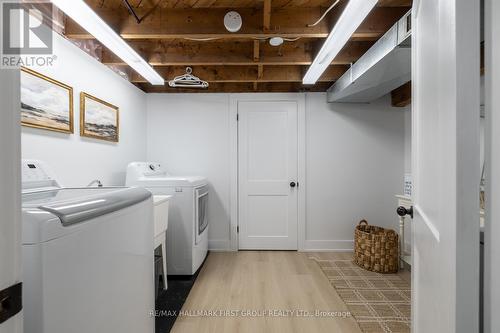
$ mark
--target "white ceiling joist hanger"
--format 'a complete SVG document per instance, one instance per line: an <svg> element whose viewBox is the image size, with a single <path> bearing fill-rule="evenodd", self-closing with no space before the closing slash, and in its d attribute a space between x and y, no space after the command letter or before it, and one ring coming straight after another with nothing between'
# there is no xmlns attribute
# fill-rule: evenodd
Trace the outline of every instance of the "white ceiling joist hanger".
<svg viewBox="0 0 500 333"><path fill-rule="evenodd" d="M184 74L180 76L175 77L173 80L169 81L169 87L190 88L208 88L209 84L208 82L204 81L197 77L193 75L192 74L192 68L187 66L186 70L186 74Z"/></svg>

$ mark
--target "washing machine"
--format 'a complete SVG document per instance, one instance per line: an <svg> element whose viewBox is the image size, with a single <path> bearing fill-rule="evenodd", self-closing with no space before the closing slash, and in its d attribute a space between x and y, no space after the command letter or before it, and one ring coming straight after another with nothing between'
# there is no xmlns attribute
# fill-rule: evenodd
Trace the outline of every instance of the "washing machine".
<svg viewBox="0 0 500 333"><path fill-rule="evenodd" d="M209 189L206 178L198 176L181 177L170 175L160 163L154 162L133 162L128 165L127 170L126 182L127 186L145 187L155 195L172 195L169 213L169 228L167 234L167 265L168 275L194 275L205 259L208 251L208 229L209 225L208 212Z"/></svg>
<svg viewBox="0 0 500 333"><path fill-rule="evenodd" d="M22 165L22 222L24 333L107 333L111 332L130 333L144 332L153 333L155 329L154 317L150 315L154 308L154 282L153 203L151 193L145 189L135 188L63 188L43 162L23 160Z"/></svg>

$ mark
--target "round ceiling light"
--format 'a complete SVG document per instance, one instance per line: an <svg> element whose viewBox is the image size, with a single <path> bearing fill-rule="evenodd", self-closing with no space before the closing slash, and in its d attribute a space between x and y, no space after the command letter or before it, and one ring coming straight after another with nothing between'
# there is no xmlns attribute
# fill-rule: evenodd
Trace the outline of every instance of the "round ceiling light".
<svg viewBox="0 0 500 333"><path fill-rule="evenodd" d="M273 37L271 38L270 38L269 42L271 46L279 46L283 44L284 43L284 39L281 37Z"/></svg>
<svg viewBox="0 0 500 333"><path fill-rule="evenodd" d="M234 11L230 11L225 15L224 20L224 24L226 28L229 32L236 32L240 30L242 26L242 18L240 14L238 12Z"/></svg>

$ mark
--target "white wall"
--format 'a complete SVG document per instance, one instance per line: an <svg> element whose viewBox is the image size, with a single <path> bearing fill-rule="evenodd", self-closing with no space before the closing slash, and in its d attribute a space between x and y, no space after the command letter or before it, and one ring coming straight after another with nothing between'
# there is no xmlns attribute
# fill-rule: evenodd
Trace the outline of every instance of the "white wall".
<svg viewBox="0 0 500 333"><path fill-rule="evenodd" d="M372 223L397 228L397 219L395 215L396 202L394 195L402 192L404 167L404 112L399 108L391 108L387 97L373 104L353 105L327 104L325 93L306 94L307 134L307 175L306 180L307 220L306 225L307 245L309 249L339 249L352 248L353 227L364 216ZM152 94L147 96L148 122L148 160L161 161L174 174L197 174L207 176L212 185L215 194L209 208L211 224L209 236L211 249L230 249L230 243L230 174L230 122L237 120L229 118L230 106L230 94Z"/></svg>
<svg viewBox="0 0 500 333"><path fill-rule="evenodd" d="M65 186L84 186L94 179L101 179L105 185L125 185L125 169L128 163L135 160L144 160L146 156L146 95L137 88L60 36L54 33L54 53L57 57L53 67L31 68L41 73L73 87L74 97L74 108L75 130L73 135L65 134L43 130L23 127L22 132L22 157L44 160L53 170ZM113 143L87 138L80 137L79 114L80 104L79 95L83 91L120 107L120 143Z"/></svg>
<svg viewBox="0 0 500 333"><path fill-rule="evenodd" d="M209 246L213 249L228 249L230 237L229 196L230 190L229 173L230 159L229 152L230 148L229 131L229 94L149 94L147 100L148 119L147 152L148 160L161 162L172 174L183 175L199 175L207 177L211 185L211 190L209 208L209 219L211 223L209 231Z"/></svg>
<svg viewBox="0 0 500 333"><path fill-rule="evenodd" d="M325 94L307 94L306 103L307 126L306 131L306 164L307 181L306 204L307 215L306 222L306 239L310 249L352 249L353 228L356 223L365 218L371 223L382 226L397 229L397 219L395 213L397 203L394 195L401 193L403 184L404 162L404 111L400 108L391 108L389 98L384 98L371 104L327 104Z"/></svg>

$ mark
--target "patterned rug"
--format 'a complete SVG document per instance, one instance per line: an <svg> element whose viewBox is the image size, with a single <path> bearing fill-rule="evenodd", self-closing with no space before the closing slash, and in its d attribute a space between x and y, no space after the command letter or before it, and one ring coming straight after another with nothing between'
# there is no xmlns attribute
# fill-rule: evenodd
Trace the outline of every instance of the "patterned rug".
<svg viewBox="0 0 500 333"><path fill-rule="evenodd" d="M315 257L309 258L316 261L332 285L343 300L363 332L368 333L403 333L410 332L411 320L411 282L395 274L381 274L367 271L359 267L351 260L326 260Z"/></svg>

